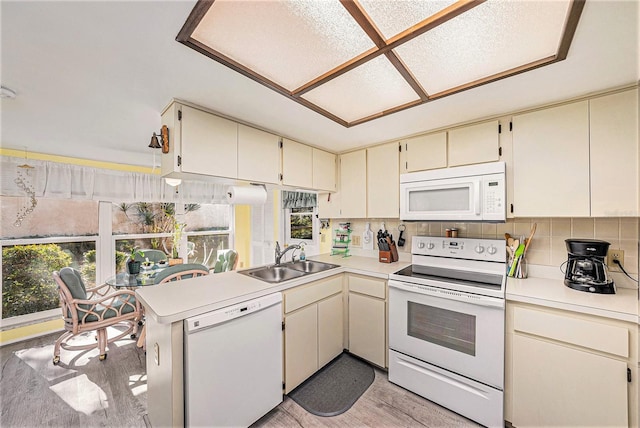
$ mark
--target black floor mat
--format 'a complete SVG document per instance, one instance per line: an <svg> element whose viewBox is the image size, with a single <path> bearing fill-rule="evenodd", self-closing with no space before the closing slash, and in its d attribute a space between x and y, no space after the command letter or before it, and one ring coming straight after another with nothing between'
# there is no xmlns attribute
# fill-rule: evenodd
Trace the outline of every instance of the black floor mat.
<svg viewBox="0 0 640 428"><path fill-rule="evenodd" d="M348 410L368 388L374 380L374 369L369 364L346 353L343 353L295 389L288 396L310 413L320 416L333 416L338 415Z"/></svg>

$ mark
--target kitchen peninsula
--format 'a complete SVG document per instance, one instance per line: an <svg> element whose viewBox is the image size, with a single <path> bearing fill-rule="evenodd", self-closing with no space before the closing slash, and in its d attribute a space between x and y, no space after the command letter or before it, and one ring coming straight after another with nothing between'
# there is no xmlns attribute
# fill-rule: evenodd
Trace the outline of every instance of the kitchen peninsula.
<svg viewBox="0 0 640 428"><path fill-rule="evenodd" d="M353 293L367 297L367 287L376 288L379 283L385 285L383 298L378 298L384 305L386 313L386 283L389 275L408 266L408 261L386 264L373 257L355 256L344 258L326 255L314 256L313 260L341 265L337 268L275 284L271 284L234 272L211 275L182 282L139 289L137 293L146 310L148 335L147 342L148 412L152 426L182 426L184 422L183 365L183 320L194 316L277 292L285 292L317 284L322 288L331 286L338 277L342 284L342 297ZM633 382L628 384L624 381L625 394L620 403L630 426L637 426L637 395L635 391L638 358L637 327L637 290L620 288L617 294L602 299L564 287L561 280L530 278L516 281L510 278L507 283L507 339L506 358L505 419L517 425L513 417L524 417L521 401L513 399L513 382L519 366L512 354L514 330L513 311L524 305L524 309L541 311L545 314L562 309L551 325L556 330L560 330L558 323L568 321L569 328L581 329L604 324L620 337L622 331L622 352L614 347L614 364L625 360L633 376ZM589 352L611 353L610 342L599 336L595 340L602 343L570 343L567 347L586 346ZM343 348L349 349L348 305L343 297L344 321ZM517 334L529 339L543 333L522 331ZM591 336L591 330L582 331L582 335ZM577 326L571 323L573 319L579 319ZM625 336L624 329L632 332ZM546 342L560 339L553 337ZM522 325L516 329L524 330Z"/></svg>

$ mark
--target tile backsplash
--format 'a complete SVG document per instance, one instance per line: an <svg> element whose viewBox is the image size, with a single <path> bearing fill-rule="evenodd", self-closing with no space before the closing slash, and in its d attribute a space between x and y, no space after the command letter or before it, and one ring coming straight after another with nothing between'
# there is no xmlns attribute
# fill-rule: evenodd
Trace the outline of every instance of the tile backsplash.
<svg viewBox="0 0 640 428"><path fill-rule="evenodd" d="M624 268L631 274L638 274L638 266L639 218L519 218L517 219L508 219L506 223L458 223L436 222L404 222L406 229L404 234L406 245L398 250L410 254L411 246L411 237L416 235L435 236L445 236L445 228L457 228L460 237L502 239L506 232L515 237L528 237L533 224L536 223L536 232L528 250L527 259L530 264L560 267L568 258L564 240L570 238L600 239L611 243L610 249L619 249L624 251ZM397 242L399 221L387 219L351 220L351 226L354 234L361 236L365 228L365 223L370 222L374 236L384 222L387 229Z"/></svg>

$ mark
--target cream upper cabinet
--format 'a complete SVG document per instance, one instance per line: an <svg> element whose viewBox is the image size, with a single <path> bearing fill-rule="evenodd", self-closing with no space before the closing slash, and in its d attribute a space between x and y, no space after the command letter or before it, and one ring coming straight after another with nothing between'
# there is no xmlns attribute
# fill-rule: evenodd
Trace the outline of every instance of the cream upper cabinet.
<svg viewBox="0 0 640 428"><path fill-rule="evenodd" d="M366 196L367 190L366 186L367 180L366 172L367 170L366 149L360 150L340 155L340 185L341 201L340 218L367 218L366 208L367 210Z"/></svg>
<svg viewBox="0 0 640 428"><path fill-rule="evenodd" d="M516 303L507 303L507 332L505 400L505 418L515 426L637 426L637 324L630 323L572 312Z"/></svg>
<svg viewBox="0 0 640 428"><path fill-rule="evenodd" d="M337 190L336 179L336 165L337 155L319 149L313 148L312 150L313 154L312 179L314 189L333 192Z"/></svg>
<svg viewBox="0 0 640 428"><path fill-rule="evenodd" d="M418 136L401 141L400 162L400 173L405 173L409 172L441 168L447 167L447 131L431 134Z"/></svg>
<svg viewBox="0 0 640 428"><path fill-rule="evenodd" d="M388 144L372 147L367 149L367 217L372 218L399 218L399 152L397 143L390 143Z"/></svg>
<svg viewBox="0 0 640 428"><path fill-rule="evenodd" d="M605 216L622 217L639 215L638 162L638 88L589 100L590 126L590 152L591 192L591 217Z"/></svg>
<svg viewBox="0 0 640 428"><path fill-rule="evenodd" d="M277 184L279 183L280 166L280 159L279 136L244 125L238 124L238 178L243 180Z"/></svg>
<svg viewBox="0 0 640 428"><path fill-rule="evenodd" d="M452 129L448 131L448 166L454 166L490 162L499 160L499 124L497 120L490 121L463 127Z"/></svg>
<svg viewBox="0 0 640 428"><path fill-rule="evenodd" d="M237 141L238 131L236 123L196 108L177 103L173 103L162 115L162 123L169 127L170 153L162 156L162 174L166 175L174 172L189 173L231 178L237 178L237 168L238 150Z"/></svg>
<svg viewBox="0 0 640 428"><path fill-rule="evenodd" d="M283 140L282 153L282 172L283 170L282 184L292 186L311 188L313 187L313 151L312 147L284 138Z"/></svg>
<svg viewBox="0 0 640 428"><path fill-rule="evenodd" d="M336 218L340 218L340 204L341 196L340 192L328 193L318 193L318 214L319 218L327 219Z"/></svg>
<svg viewBox="0 0 640 428"><path fill-rule="evenodd" d="M590 215L589 181L589 111L588 100L513 116L513 214L519 217L577 217Z"/></svg>

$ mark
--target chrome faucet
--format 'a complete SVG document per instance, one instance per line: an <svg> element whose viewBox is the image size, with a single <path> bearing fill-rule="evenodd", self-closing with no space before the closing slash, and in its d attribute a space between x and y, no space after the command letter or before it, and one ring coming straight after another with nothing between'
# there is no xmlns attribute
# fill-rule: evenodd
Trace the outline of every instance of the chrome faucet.
<svg viewBox="0 0 640 428"><path fill-rule="evenodd" d="M280 265L282 257L289 251L295 249L301 249L300 245L296 244L292 244L287 247L281 252L280 246L278 241L276 241L275 252L275 265Z"/></svg>

